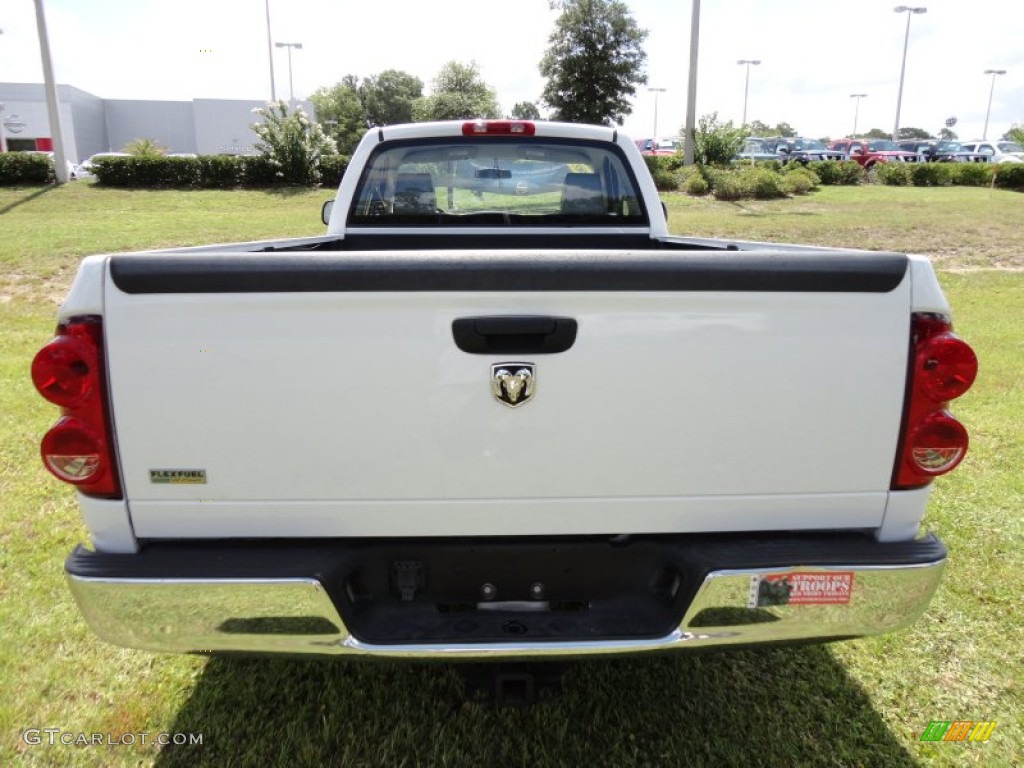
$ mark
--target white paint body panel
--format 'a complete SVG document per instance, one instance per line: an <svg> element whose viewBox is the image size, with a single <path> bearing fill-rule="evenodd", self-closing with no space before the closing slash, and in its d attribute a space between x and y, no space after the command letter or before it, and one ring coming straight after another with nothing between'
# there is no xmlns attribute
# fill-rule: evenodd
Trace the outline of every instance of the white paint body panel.
<svg viewBox="0 0 1024 768"><path fill-rule="evenodd" d="M909 278L890 293L490 293L123 294L108 281L105 316L114 415L132 521L139 537L533 534L877 527L882 523L902 410L911 287ZM461 353L452 340L451 323L457 316L546 314L576 317L580 325L576 344L564 354L535 356L537 388L533 401L511 410L490 394L489 367L504 358ZM206 469L207 485L150 485L149 469Z"/></svg>

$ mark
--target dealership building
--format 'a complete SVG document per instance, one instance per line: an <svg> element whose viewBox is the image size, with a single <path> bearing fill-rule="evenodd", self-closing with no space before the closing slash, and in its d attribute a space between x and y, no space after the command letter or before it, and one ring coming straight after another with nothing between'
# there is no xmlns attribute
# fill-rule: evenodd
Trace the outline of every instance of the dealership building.
<svg viewBox="0 0 1024 768"><path fill-rule="evenodd" d="M119 151L132 140L144 138L155 140L172 153L217 154L255 154L257 137L250 127L258 118L251 111L266 104L261 101L217 99L195 99L191 101L163 101L104 99L69 85L58 85L59 114L66 156L71 163L78 163L97 153ZM42 84L0 83L0 126L7 149L11 151L53 150L53 137L49 123L45 92ZM308 115L314 115L312 104L298 101Z"/></svg>

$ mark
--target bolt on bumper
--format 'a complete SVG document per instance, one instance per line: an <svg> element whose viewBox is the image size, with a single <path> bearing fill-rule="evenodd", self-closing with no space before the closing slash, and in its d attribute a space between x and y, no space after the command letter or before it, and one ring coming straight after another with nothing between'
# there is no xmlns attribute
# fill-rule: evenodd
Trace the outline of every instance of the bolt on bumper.
<svg viewBox="0 0 1024 768"><path fill-rule="evenodd" d="M826 641L878 634L901 629L922 615L938 585L945 565L944 548L939 547L942 556L925 562L880 565L864 564L714 570L705 576L678 627L662 637L595 640L531 640L519 637L505 642L375 644L361 641L348 630L325 587L315 578L139 578L67 573L70 588L87 622L100 638L125 647L177 653L272 653L460 660L547 659L773 643ZM850 586L847 594L831 592L823 599L803 599L787 594L794 584L806 584L817 579ZM791 585L779 592L779 583Z"/></svg>

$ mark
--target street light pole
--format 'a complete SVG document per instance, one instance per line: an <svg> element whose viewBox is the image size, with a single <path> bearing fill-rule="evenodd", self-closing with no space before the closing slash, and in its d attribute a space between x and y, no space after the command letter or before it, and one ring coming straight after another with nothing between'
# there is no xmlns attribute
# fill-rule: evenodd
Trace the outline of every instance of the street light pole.
<svg viewBox="0 0 1024 768"><path fill-rule="evenodd" d="M697 67L698 63L699 41L700 0L692 0L691 17L691 33L686 122L684 141L684 164L688 166L694 164L694 147L696 116Z"/></svg>
<svg viewBox="0 0 1024 768"><path fill-rule="evenodd" d="M294 91L292 73L292 49L302 49L302 43L294 43L278 42L274 45L279 48L288 48L288 54L289 83L290 93L290 107L294 110Z"/></svg>
<svg viewBox="0 0 1024 768"><path fill-rule="evenodd" d="M905 69L909 37L910 22L912 14L922 14L927 12L927 7L912 7L902 5L894 7L894 12L899 13L907 13L907 21L899 85L894 128L892 140L897 141L898 137L902 97L905 74Z"/></svg>
<svg viewBox="0 0 1024 768"><path fill-rule="evenodd" d="M646 90L655 94L654 109L654 128L652 137L656 141L658 137L658 132L657 128L658 124L658 94L666 91L668 89L661 87L651 87Z"/></svg>
<svg viewBox="0 0 1024 768"><path fill-rule="evenodd" d="M996 76L1005 74L1007 70L986 69L983 74L992 74L992 80L984 127L982 139L987 139L987 132L993 96Z"/></svg>
<svg viewBox="0 0 1024 768"><path fill-rule="evenodd" d="M866 98L868 94L862 93L858 93L856 94L850 94L850 97L856 99L855 106L855 113L853 131L851 138L857 138L857 130L859 111L859 103L861 98Z"/></svg>
<svg viewBox="0 0 1024 768"><path fill-rule="evenodd" d="M273 53L270 16L269 0L265 0L267 32L268 53L270 76L271 98L271 102L276 102L276 92Z"/></svg>
<svg viewBox="0 0 1024 768"><path fill-rule="evenodd" d="M741 125L746 127L747 123L747 110L749 89L750 67L752 65L759 65L761 60L738 60L737 64L746 66L745 86L744 95L743 117Z"/></svg>
<svg viewBox="0 0 1024 768"><path fill-rule="evenodd" d="M56 182L60 184L69 182L69 175L64 148L60 119L57 86L54 77L44 10L42 0L35 0L37 28L39 38L50 131L52 136L52 142Z"/></svg>

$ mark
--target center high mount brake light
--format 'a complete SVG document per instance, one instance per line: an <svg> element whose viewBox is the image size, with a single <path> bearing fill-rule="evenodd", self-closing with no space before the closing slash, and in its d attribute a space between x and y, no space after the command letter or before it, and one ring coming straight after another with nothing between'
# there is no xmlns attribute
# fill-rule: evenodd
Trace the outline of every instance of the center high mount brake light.
<svg viewBox="0 0 1024 768"><path fill-rule="evenodd" d="M466 136L534 136L536 128L534 122L509 120L479 120L462 123L462 134Z"/></svg>

